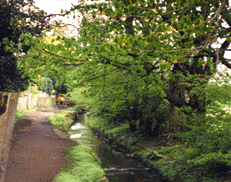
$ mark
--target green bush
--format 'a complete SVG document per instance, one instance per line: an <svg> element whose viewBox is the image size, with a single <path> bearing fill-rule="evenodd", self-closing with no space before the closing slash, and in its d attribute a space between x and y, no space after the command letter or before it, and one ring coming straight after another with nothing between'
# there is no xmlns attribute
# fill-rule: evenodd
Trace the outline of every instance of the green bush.
<svg viewBox="0 0 231 182"><path fill-rule="evenodd" d="M121 89L121 94L115 94L115 89L106 90L100 87L89 87L85 88L74 89L71 93L70 91L71 99L78 105L74 107L77 111L85 109L90 111L91 115L98 117L100 116L108 121L108 124L114 123L116 125L123 123L129 124L129 129L133 132L139 131L141 133L146 134L150 136L158 136L164 129L168 114L168 103L160 97L155 95L153 96L148 95L140 90L133 87L129 92L129 96L124 93L128 92L122 87L118 89Z"/></svg>
<svg viewBox="0 0 231 182"><path fill-rule="evenodd" d="M74 111L78 112L82 112L86 111L86 109L85 105L75 105L73 108Z"/></svg>
<svg viewBox="0 0 231 182"><path fill-rule="evenodd" d="M50 95L53 93L54 89L53 85L53 81L49 78L44 78L42 84L42 91L48 93Z"/></svg>

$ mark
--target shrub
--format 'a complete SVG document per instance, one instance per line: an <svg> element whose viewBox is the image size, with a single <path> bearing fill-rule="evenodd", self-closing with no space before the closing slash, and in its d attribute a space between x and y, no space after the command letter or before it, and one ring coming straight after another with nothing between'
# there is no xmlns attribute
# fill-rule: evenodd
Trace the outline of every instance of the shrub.
<svg viewBox="0 0 231 182"><path fill-rule="evenodd" d="M42 91L48 93L50 96L54 90L53 83L53 81L49 78L44 78L43 82L42 83Z"/></svg>

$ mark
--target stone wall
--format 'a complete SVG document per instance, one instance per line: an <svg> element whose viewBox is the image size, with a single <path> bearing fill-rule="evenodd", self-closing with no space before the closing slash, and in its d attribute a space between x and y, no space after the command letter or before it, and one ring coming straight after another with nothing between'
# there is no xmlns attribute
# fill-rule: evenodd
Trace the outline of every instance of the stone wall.
<svg viewBox="0 0 231 182"><path fill-rule="evenodd" d="M11 141L14 125L16 111L18 100L19 94L6 93L0 92L0 107L4 109L2 109L2 114L0 114L0 182L4 182L5 181L5 177L7 166L8 159L9 157L9 153Z"/></svg>
<svg viewBox="0 0 231 182"><path fill-rule="evenodd" d="M22 93L10 93L0 92L0 182L4 182L5 181L5 177L7 166L12 135L13 133L16 110L31 109L38 107L38 108L51 107L56 101L56 100L55 96L50 96L47 94L43 92L38 92L37 94L33 93L29 88L29 90Z"/></svg>
<svg viewBox="0 0 231 182"><path fill-rule="evenodd" d="M20 94L18 101L18 103L17 110L32 109L36 107L38 108L51 107L56 101L56 100L55 96L49 96L49 95L45 93L40 91L36 94L28 90L28 91L21 93Z"/></svg>
<svg viewBox="0 0 231 182"><path fill-rule="evenodd" d="M56 99L55 96L50 96L48 97L37 97L37 107L40 108L47 107L51 107L52 105L52 104L56 103Z"/></svg>

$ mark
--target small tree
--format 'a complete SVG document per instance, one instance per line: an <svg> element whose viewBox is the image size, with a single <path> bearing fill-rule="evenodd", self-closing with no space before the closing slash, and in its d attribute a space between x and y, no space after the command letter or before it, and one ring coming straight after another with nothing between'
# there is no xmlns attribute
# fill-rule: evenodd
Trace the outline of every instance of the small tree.
<svg viewBox="0 0 231 182"><path fill-rule="evenodd" d="M44 78L42 84L42 91L48 93L50 95L53 93L54 89L53 85L53 81L49 78Z"/></svg>

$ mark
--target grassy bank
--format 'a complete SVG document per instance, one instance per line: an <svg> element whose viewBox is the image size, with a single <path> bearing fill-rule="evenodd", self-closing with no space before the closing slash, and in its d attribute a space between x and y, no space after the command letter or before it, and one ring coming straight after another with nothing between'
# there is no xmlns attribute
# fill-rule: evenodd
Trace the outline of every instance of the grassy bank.
<svg viewBox="0 0 231 182"><path fill-rule="evenodd" d="M67 155L66 159L69 163L69 166L61 171L56 177L54 180L56 182L106 182L107 180L104 176L105 174L103 169L101 168L100 163L101 163L99 159L96 154L92 151L91 147L84 145L77 145L79 146L68 148L67 151L68 155ZM62 111L54 115L49 117L49 119L55 128L58 129L67 136L69 135L69 129L70 125L74 122L74 118L77 116L73 113L77 111L71 109L70 110Z"/></svg>
<svg viewBox="0 0 231 182"><path fill-rule="evenodd" d="M127 97L123 100L118 97L122 94L110 94L107 92L96 92L96 95L90 96L87 94L91 87L83 88L82 93L80 89L72 92L72 98L78 105L82 104L89 110L90 116L88 119L88 123L91 128L102 133L111 141L115 141L121 146L159 170L162 174L172 181L177 182L184 181L193 182L226 182L231 181L231 128L230 121L231 117L230 110L230 97L229 87L225 86L221 87L213 85L208 85L206 92L208 93L206 111L192 111L189 107L181 108L176 107L170 112L170 104L165 99L161 102L155 97L151 97L145 101L145 96L140 96L134 91L135 98Z"/></svg>
<svg viewBox="0 0 231 182"><path fill-rule="evenodd" d="M69 110L64 110L60 112L53 115L49 117L49 119L51 123L54 127L56 129L60 130L64 135L68 137L69 135L69 133L68 133L70 125L74 122L73 113L75 111Z"/></svg>
<svg viewBox="0 0 231 182"><path fill-rule="evenodd" d="M98 182L103 181L103 178L105 174L103 169L100 166L100 162L98 158L95 154L90 147L84 145L81 145L74 147L67 149L68 155L66 158L67 160L70 164L68 167L58 174L54 181L57 182Z"/></svg>
<svg viewBox="0 0 231 182"><path fill-rule="evenodd" d="M230 134L227 132L230 131L231 127L227 126L220 127L221 129L207 126L203 128L199 127L193 129L189 132L183 133L177 133L170 135L162 135L157 138L149 138L137 133L131 133L129 127L128 123L123 123L115 125L100 117L96 117L90 116L88 119L89 126L93 129L99 131L105 135L106 137L115 141L144 161L147 162L160 171L161 173L172 181L179 182L199 182L221 182L230 181L230 173L227 174L230 169L227 163L229 160L231 154L229 152L225 154L219 152L215 153L209 152L212 150L225 148L229 148ZM184 137L185 142L182 142ZM218 139L220 141L219 145Z"/></svg>

